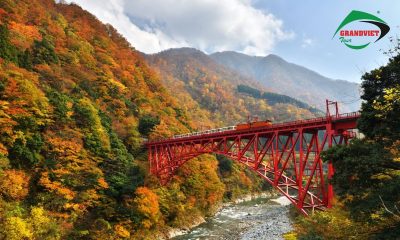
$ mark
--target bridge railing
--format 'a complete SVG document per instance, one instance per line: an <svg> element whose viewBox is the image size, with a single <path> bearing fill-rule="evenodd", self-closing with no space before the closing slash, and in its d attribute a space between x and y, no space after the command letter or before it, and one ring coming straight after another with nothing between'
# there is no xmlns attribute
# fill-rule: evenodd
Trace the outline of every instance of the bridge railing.
<svg viewBox="0 0 400 240"><path fill-rule="evenodd" d="M349 118L359 117L361 113L358 110L357 112L353 112L340 114L336 116L331 116L333 120L337 120Z"/></svg>
<svg viewBox="0 0 400 240"><path fill-rule="evenodd" d="M203 131L190 133L177 135L174 135L172 138L176 139L186 137L193 136L197 136L201 135L214 133L227 131L236 130L236 126L230 126L226 127L219 128L213 129L211 129Z"/></svg>

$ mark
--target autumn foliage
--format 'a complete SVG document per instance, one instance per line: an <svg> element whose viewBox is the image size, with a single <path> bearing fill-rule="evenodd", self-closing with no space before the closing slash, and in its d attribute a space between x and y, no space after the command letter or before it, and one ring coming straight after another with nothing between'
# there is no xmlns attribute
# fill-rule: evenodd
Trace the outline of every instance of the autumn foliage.
<svg viewBox="0 0 400 240"><path fill-rule="evenodd" d="M145 60L112 26L103 24L95 17L74 4L57 3L52 0L1 0L0 5L0 239L112 239L146 237L150 239L165 228L187 225L194 218L212 214L223 200L233 198L243 193L260 189L250 187L249 179L253 180L248 171L244 173L236 166L223 174L218 170L219 163L214 155L201 156L188 162L178 173L169 186L160 186L158 180L148 174L146 154L143 144L146 140L164 137L199 129L204 122L208 126L227 123L220 117L214 122L217 108L210 109L214 104L232 99L230 95L209 76L200 77L199 73L191 72L189 76L209 85L201 92L209 104L205 107L198 108L199 104L186 94L175 96L164 87L158 74L148 66ZM232 120L239 119L240 109L230 106L230 110L221 116L233 115ZM196 91L200 91L198 83L194 83ZM227 197L225 190L234 192ZM241 186L246 186L242 192L237 189ZM221 181L223 175L229 180Z"/></svg>
<svg viewBox="0 0 400 240"><path fill-rule="evenodd" d="M141 219L140 224L143 228L148 229L149 229L157 224L160 220L160 213L159 208L158 197L154 192L149 189L145 187L138 187L135 192L136 196L134 202L136 206L137 213L139 214Z"/></svg>
<svg viewBox="0 0 400 240"><path fill-rule="evenodd" d="M0 194L5 198L11 200L22 200L28 195L29 189L28 187L29 183L29 176L24 173L23 171L13 170L5 170L0 177Z"/></svg>

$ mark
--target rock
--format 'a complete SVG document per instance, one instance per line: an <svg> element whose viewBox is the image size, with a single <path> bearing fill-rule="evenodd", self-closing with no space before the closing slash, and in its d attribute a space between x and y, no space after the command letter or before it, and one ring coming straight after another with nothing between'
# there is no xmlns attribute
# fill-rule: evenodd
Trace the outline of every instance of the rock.
<svg viewBox="0 0 400 240"><path fill-rule="evenodd" d="M200 225L201 224L206 222L204 218L202 217L196 217L193 222L187 226L185 226L181 228L172 228L168 231L167 235L167 239L169 239L186 234L192 229Z"/></svg>

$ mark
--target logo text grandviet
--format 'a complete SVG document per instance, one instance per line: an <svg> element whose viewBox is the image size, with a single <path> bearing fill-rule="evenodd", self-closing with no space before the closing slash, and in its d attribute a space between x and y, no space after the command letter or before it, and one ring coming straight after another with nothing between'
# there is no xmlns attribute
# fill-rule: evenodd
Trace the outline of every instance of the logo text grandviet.
<svg viewBox="0 0 400 240"><path fill-rule="evenodd" d="M370 45L371 42L376 42L381 39L389 32L390 28L385 21L369 13L354 10L349 13L347 17L344 19L336 30L332 38L334 38L339 32L339 41L349 48L354 49L362 49ZM370 28L378 28L376 29L368 29ZM354 25L358 26L357 29ZM363 27L358 27L361 25Z"/></svg>

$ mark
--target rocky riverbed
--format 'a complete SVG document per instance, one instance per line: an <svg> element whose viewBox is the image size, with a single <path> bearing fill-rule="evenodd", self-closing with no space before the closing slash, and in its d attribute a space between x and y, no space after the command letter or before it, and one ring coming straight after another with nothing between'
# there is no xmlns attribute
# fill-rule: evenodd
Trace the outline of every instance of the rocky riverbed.
<svg viewBox="0 0 400 240"><path fill-rule="evenodd" d="M281 234L288 232L292 229L290 220L288 216L288 202L283 198L272 199L270 198L258 198L256 199L226 206L219 211L216 215L210 218L204 223L194 228L189 232L183 235L173 238L177 240L218 239L234 240L239 239L247 240L264 239L272 240L279 239L283 239Z"/></svg>

